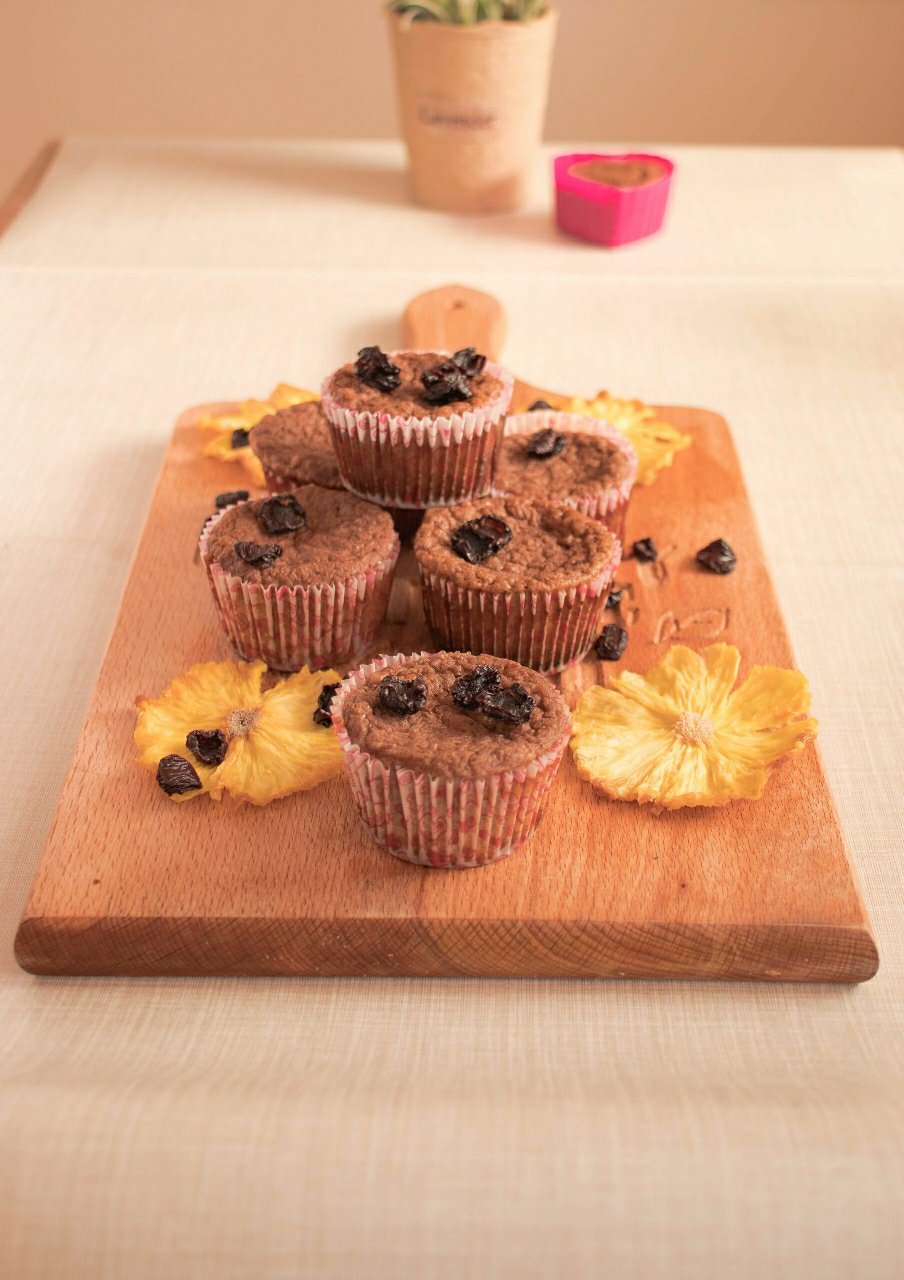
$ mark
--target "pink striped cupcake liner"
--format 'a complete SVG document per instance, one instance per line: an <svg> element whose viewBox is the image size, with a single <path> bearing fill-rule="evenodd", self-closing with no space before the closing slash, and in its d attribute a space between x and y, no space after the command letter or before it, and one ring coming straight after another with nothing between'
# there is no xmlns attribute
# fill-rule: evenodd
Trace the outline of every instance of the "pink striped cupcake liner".
<svg viewBox="0 0 904 1280"><path fill-rule="evenodd" d="M427 622L442 648L508 658L546 673L558 672L586 655L603 628L606 602L621 556L621 545L616 541L609 564L585 583L566 590L506 592L467 588L419 566Z"/></svg>
<svg viewBox="0 0 904 1280"><path fill-rule="evenodd" d="M560 433L579 432L601 436L625 453L631 463L628 477L603 492L585 495L575 494L556 499L602 523L623 542L627 511L636 476L638 463L636 451L630 441L604 420L553 410L508 415L505 425L505 434L531 435L541 430L550 429ZM496 490L501 496L506 491Z"/></svg>
<svg viewBox="0 0 904 1280"><path fill-rule="evenodd" d="M397 536L390 558L350 578L315 586L264 585L245 581L208 558L208 534L229 507L211 517L202 531L199 548L222 626L234 650L245 660L262 660L275 670L296 671L305 666L315 669L353 660L373 643L385 616L400 545Z"/></svg>
<svg viewBox="0 0 904 1280"><path fill-rule="evenodd" d="M383 656L357 669L340 685L331 707L333 722L342 749L351 790L362 819L375 841L396 857L420 866L451 869L481 867L505 858L526 842L541 819L544 800L554 779L570 735L570 722L560 741L525 767L473 778L448 778L382 761L351 742L342 716L344 701L375 671L390 668L417 655Z"/></svg>
<svg viewBox="0 0 904 1280"><path fill-rule="evenodd" d="M331 377L324 380L321 403L331 429L340 472L346 487L358 496L384 506L409 509L452 504L463 499L488 495L491 490L496 455L503 432L503 417L512 397L513 375L488 360L484 371L500 381L500 393L486 405L462 413L422 418L352 411L336 403L330 391Z"/></svg>

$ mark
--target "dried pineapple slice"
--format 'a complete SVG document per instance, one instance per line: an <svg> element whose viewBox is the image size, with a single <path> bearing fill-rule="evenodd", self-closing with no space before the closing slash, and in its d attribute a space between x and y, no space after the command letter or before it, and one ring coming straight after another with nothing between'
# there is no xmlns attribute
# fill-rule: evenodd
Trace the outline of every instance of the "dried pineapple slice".
<svg viewBox="0 0 904 1280"><path fill-rule="evenodd" d="M248 399L227 413L206 415L199 420L197 427L208 435L202 450L204 455L227 461L240 461L247 470L252 481L256 486L263 487L265 483L264 471L259 460L248 445L233 447L232 442L233 432L238 429L249 430L269 414L292 405L318 400L319 396L314 392L292 386L286 383L279 383L267 400Z"/></svg>
<svg viewBox="0 0 904 1280"><path fill-rule="evenodd" d="M317 785L342 770L342 754L334 731L314 724L313 715L322 686L339 681L338 673L328 670L313 673L305 668L262 693L261 679L266 669L265 663L213 662L198 664L174 680L157 699L137 698L136 705L138 716L134 735L140 764L155 773L162 757L173 754L189 759L201 781L201 789L170 797L178 803L206 792L217 801L225 792L240 800L259 805ZM204 765L185 744L188 733L200 729L221 729L229 741L225 759L217 766Z"/></svg>
<svg viewBox="0 0 904 1280"><path fill-rule="evenodd" d="M734 646L716 643L700 654L682 645L672 646L661 662L644 676L628 671L614 678L611 687L593 686L582 695L575 710L572 749L579 773L611 798L654 804L669 809L697 806L719 806L738 798L759 799L772 767L782 756L802 749L817 734L817 720L808 717L812 695L802 673L769 666L754 666L741 686L734 688L741 656Z"/></svg>
<svg viewBox="0 0 904 1280"><path fill-rule="evenodd" d="M658 418L654 409L640 401L619 399L601 391L593 401L574 397L563 407L569 412L603 419L625 436L634 447L638 457L638 470L635 483L642 485L651 484L660 471L671 465L677 453L689 447L692 442L691 436L680 432L670 424Z"/></svg>

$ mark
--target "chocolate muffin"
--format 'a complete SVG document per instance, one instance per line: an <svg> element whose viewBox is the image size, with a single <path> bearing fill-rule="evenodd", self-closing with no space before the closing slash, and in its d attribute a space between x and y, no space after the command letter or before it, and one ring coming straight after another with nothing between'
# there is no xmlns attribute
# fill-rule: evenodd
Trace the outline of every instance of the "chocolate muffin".
<svg viewBox="0 0 904 1280"><path fill-rule="evenodd" d="M428 623L441 647L491 653L545 671L558 670L585 655L600 632L609 589L621 557L621 542L601 523L561 502L510 496L483 499L429 512L414 541Z"/></svg>
<svg viewBox="0 0 904 1280"><path fill-rule="evenodd" d="M333 443L344 483L355 493L392 508L420 509L490 492L497 448L502 436L502 419L510 401L513 383L512 376L470 348L450 356L437 352L397 352L387 355L375 347L363 348L355 362L346 364L324 381L323 408L333 433Z"/></svg>
<svg viewBox="0 0 904 1280"><path fill-rule="evenodd" d="M572 165L568 171L570 175L588 181L619 188L639 187L659 180L667 173L666 166L659 161L652 158L611 158L599 157L580 161Z"/></svg>
<svg viewBox="0 0 904 1280"><path fill-rule="evenodd" d="M277 670L323 667L352 659L372 642L384 618L400 543L388 514L347 492L307 484L285 494L231 506L211 518L201 535L200 550L223 626L233 645L244 659L262 659Z"/></svg>
<svg viewBox="0 0 904 1280"><path fill-rule="evenodd" d="M424 373L450 362L451 358L445 353L420 351L393 352L387 358L398 370L398 385L389 390L366 380L359 374L360 360L343 366L328 380L333 401L341 407L362 412L429 419L484 407L497 401L502 390L502 381L492 365L483 362L479 371L469 376L463 373L456 383L457 387L466 386L470 395L457 394L454 386L446 399L432 399L423 381Z"/></svg>
<svg viewBox="0 0 904 1280"><path fill-rule="evenodd" d="M543 675L507 660L457 651L379 659L353 673L340 687L333 702L332 713L357 805L375 840L402 859L434 867L475 867L503 858L526 840L539 820L541 803L551 784L570 734L570 714L558 690Z"/></svg>
<svg viewBox="0 0 904 1280"><path fill-rule="evenodd" d="M271 493L281 493L303 484L316 484L326 488L339 489L343 486L332 442L331 432L319 401L310 401L290 406L264 418L250 431L249 445L263 465L267 485Z"/></svg>
<svg viewBox="0 0 904 1280"><path fill-rule="evenodd" d="M505 436L497 463L494 486L497 492L559 500L602 522L622 540L627 509L637 469L637 455L631 443L607 423L573 414L550 411L536 411L507 417Z"/></svg>

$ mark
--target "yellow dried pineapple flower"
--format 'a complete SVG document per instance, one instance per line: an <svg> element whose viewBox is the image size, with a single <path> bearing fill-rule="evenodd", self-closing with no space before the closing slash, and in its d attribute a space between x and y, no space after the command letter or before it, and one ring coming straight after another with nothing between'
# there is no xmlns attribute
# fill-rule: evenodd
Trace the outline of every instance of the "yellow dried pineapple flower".
<svg viewBox="0 0 904 1280"><path fill-rule="evenodd" d="M671 465L676 454L692 445L692 438L658 417L654 409L640 401L619 399L601 391L593 401L574 397L565 406L566 411L604 420L614 427L630 441L638 455L638 471L635 483L645 485L651 484L660 471Z"/></svg>
<svg viewBox="0 0 904 1280"><path fill-rule="evenodd" d="M783 756L799 750L817 734L817 721L807 717L812 696L802 673L771 666L754 666L741 686L734 688L741 657L736 647L718 643L707 648L702 655L682 645L672 646L664 658L644 676L626 671L613 679L611 687L593 686L582 695L575 710L572 749L579 773L611 798L650 803L669 809L697 806L719 806L737 798L757 799L763 792L771 767Z"/></svg>
<svg viewBox="0 0 904 1280"><path fill-rule="evenodd" d="M266 400L250 399L243 402L227 413L206 415L199 420L197 427L208 435L203 448L204 456L214 457L224 461L240 461L245 467L255 485L263 487L265 483L264 471L259 460L248 445L233 446L233 433L237 430L249 430L269 414L292 405L320 399L316 393L281 382Z"/></svg>
<svg viewBox="0 0 904 1280"><path fill-rule="evenodd" d="M341 770L342 753L333 729L316 724L312 718L323 686L340 681L335 670L312 672L305 668L262 693L261 684L265 663L226 662L199 663L173 681L157 699L138 698L135 736L139 763L157 774L158 783L177 803L205 792L218 801L225 791L236 799L259 805L316 786Z"/></svg>

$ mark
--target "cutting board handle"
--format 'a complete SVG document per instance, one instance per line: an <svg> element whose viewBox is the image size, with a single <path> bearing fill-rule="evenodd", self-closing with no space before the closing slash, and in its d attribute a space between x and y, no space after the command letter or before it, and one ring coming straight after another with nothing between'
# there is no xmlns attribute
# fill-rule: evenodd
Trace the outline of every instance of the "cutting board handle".
<svg viewBox="0 0 904 1280"><path fill-rule="evenodd" d="M504 308L493 296L459 285L448 285L420 294L409 303L403 315L402 330L404 348L435 350L452 352L471 345L492 359L498 359L505 339L506 321Z"/></svg>

